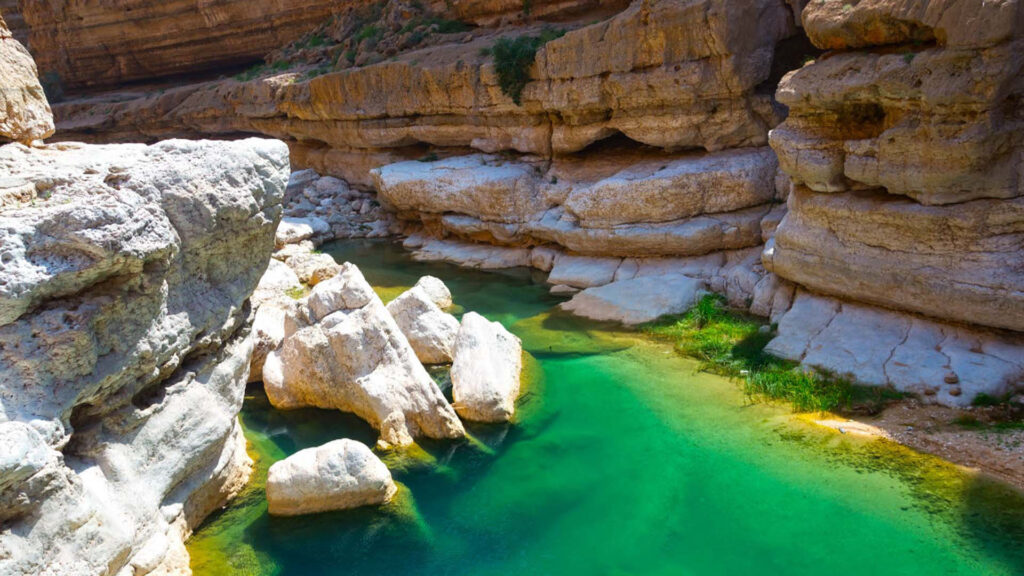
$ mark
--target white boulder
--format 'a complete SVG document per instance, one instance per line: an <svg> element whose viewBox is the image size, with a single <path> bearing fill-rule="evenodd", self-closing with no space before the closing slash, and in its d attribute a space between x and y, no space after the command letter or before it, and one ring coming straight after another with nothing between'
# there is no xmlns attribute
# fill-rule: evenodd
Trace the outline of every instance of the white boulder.
<svg viewBox="0 0 1024 576"><path fill-rule="evenodd" d="M311 240L316 244L331 233L331 228L329 223L322 219L314 216L307 216L302 218L292 217L283 217L276 232L275 240L278 248L291 244L295 244L305 240Z"/></svg>
<svg viewBox="0 0 1024 576"><path fill-rule="evenodd" d="M569 301L560 305L562 309L593 320L618 322L628 325L634 325L652 321L663 315L680 314L692 307L705 285L704 281L679 274L668 274L659 276L646 276L614 282L603 286L588 288L577 294Z"/></svg>
<svg viewBox="0 0 1024 576"><path fill-rule="evenodd" d="M264 387L271 403L278 408L318 407L353 412L381 431L381 443L392 445L409 445L415 437L454 438L464 436L464 430L454 411L424 368L401 330L355 265L346 262L339 275L317 286L299 306L301 313L295 314L280 349L269 354L263 368Z"/></svg>
<svg viewBox="0 0 1024 576"><path fill-rule="evenodd" d="M382 461L364 444L350 439L341 439L313 448L304 449L271 466L268 472L266 494L270 515L288 516L382 504L391 500L397 489L389 471Z"/></svg>
<svg viewBox="0 0 1024 576"><path fill-rule="evenodd" d="M515 402L519 394L522 365L522 342L497 322L491 322L475 312L469 312L463 318L456 342L453 367L451 371L452 389L455 408L459 415L468 420L487 422L500 422L509 421L515 413Z"/></svg>
<svg viewBox="0 0 1024 576"><path fill-rule="evenodd" d="M415 287L405 292L387 305L387 309L409 341L419 360L425 364L440 364L452 362L455 342L459 329L459 321L452 315L444 312L418 283Z"/></svg>

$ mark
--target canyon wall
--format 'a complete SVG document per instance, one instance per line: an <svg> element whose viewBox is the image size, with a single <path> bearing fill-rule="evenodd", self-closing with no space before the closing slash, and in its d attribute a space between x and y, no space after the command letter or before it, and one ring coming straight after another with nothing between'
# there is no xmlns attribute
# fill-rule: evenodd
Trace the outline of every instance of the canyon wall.
<svg viewBox="0 0 1024 576"><path fill-rule="evenodd" d="M953 0L923 3L865 0L857 3L714 0L639 0L631 2L535 2L535 12L513 2L428 3L420 9L400 2L367 4L318 27L313 35L269 54L265 66L227 80L87 96L55 107L62 138L146 142L176 136L267 134L288 141L294 164L343 179L352 187L377 194L375 200L401 220L376 227L401 231L418 257L484 267L527 265L547 271L555 290L566 295L618 282L620 294L658 278L682 275L781 326L771 352L871 384L912 391L946 404L969 404L978 393L999 396L1020 387L1020 318L1024 318L1021 223L1021 10L1018 0L983 3ZM494 56L499 44L534 39L536 49L519 90L508 91L507 65ZM683 299L629 317L677 311Z"/></svg>
<svg viewBox="0 0 1024 576"><path fill-rule="evenodd" d="M867 310L871 320L865 323L863 313L832 314L831 332L842 332L844 323L873 326L874 354L862 353L853 371L862 380L941 396L947 403L968 403L978 391L997 397L1013 390L1024 375L1019 335L1024 329L1024 11L1021 2L971 2L952 0L917 3L871 0L846 8L836 2L810 3L802 14L807 34L818 47L831 50L825 57L789 74L779 86L778 100L789 107L789 118L772 132L771 144L793 184L787 212L766 252L765 264L779 276L819 294L834 297L825 308L841 309L844 301L860 302L915 314L907 317L853 304L847 308ZM786 356L837 369L849 368L848 337L820 338L811 346L805 335L782 335L776 346ZM918 374L909 377L899 365L898 357L912 358ZM977 326L999 329L1005 336L977 331ZM958 361L958 354L972 359L973 364ZM1007 341L1018 344L999 352Z"/></svg>
<svg viewBox="0 0 1024 576"><path fill-rule="evenodd" d="M61 575L189 573L184 541L198 523L240 490L252 469L238 419L252 351L247 324L247 301L266 268L281 213L280 203L290 169L285 145L271 140L245 140L231 143L168 141L156 145L12 144L0 147L0 564L0 574ZM5 127L45 115L42 108L21 109L22 100L7 98ZM32 70L21 65L21 76L4 76L5 86L42 95ZM0 27L0 63L29 58Z"/></svg>
<svg viewBox="0 0 1024 576"><path fill-rule="evenodd" d="M20 1L20 15L29 31L28 43L43 75L61 83L67 89L116 86L123 83L184 74L195 74L256 61L268 52L297 38L325 20L342 3L337 0L188 0L155 1L151 0L90 0Z"/></svg>

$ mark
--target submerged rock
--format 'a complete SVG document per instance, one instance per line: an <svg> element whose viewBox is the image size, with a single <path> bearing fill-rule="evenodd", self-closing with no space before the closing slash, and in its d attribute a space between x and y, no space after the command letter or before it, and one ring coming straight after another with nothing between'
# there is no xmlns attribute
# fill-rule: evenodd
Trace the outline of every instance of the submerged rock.
<svg viewBox="0 0 1024 576"><path fill-rule="evenodd" d="M519 394L522 365L522 346L520 340L509 332L499 322L490 322L477 313L469 312L463 317L455 347L455 357L451 372L453 398L456 411L465 419L484 422L502 422L510 420L515 412L515 402Z"/></svg>
<svg viewBox="0 0 1024 576"><path fill-rule="evenodd" d="M304 449L272 465L268 472L266 491L269 513L273 515L288 516L382 504L389 502L398 490L387 467L369 448L360 442L348 439L341 439L313 448Z"/></svg>
<svg viewBox="0 0 1024 576"><path fill-rule="evenodd" d="M620 322L629 326L652 321L663 315L683 313L694 304L699 293L705 286L704 281L679 274L654 275L613 282L603 286L588 288L577 294L569 301L561 304L561 308L574 314L595 320Z"/></svg>
<svg viewBox="0 0 1024 576"><path fill-rule="evenodd" d="M463 428L454 411L417 358L413 349L397 324L355 265L346 262L338 275L318 285L300 304L280 349L269 354L264 366L263 377L266 392L273 406L286 409L311 406L353 412L380 430L382 443L393 445L409 445L415 437L455 438L463 436Z"/></svg>
<svg viewBox="0 0 1024 576"><path fill-rule="evenodd" d="M442 311L426 290L418 285L403 293L387 305L387 309L409 341L419 360L425 364L439 364L452 362L455 342L459 327L459 322L455 317ZM444 294L438 291L434 295L444 302ZM429 287L436 289L438 285L428 282ZM449 294L447 301L451 303Z"/></svg>

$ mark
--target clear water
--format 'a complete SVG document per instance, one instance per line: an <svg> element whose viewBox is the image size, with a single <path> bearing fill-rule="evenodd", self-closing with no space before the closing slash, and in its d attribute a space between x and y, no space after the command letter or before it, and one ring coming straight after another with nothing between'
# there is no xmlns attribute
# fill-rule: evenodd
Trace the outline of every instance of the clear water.
<svg viewBox="0 0 1024 576"><path fill-rule="evenodd" d="M389 507L294 518L269 518L262 492L267 466L295 451L346 436L373 444L376 433L354 416L322 410L275 411L257 386L249 391L241 417L257 464L254 484L224 511L208 520L189 543L196 575L456 574L461 575L676 575L769 574L886 575L1024 575L1024 495L891 443L853 438L816 428L779 407L748 404L731 381L696 372L694 362L676 356L666 345L550 313L557 301L530 271L483 272L411 261L400 247L385 242L347 242L324 247L340 261L354 261L387 300L426 273L440 277L450 286L457 304L500 321L520 336L534 357L528 390L520 404L519 421L511 427L470 427L477 442L424 442L422 452L388 459L402 491Z"/></svg>

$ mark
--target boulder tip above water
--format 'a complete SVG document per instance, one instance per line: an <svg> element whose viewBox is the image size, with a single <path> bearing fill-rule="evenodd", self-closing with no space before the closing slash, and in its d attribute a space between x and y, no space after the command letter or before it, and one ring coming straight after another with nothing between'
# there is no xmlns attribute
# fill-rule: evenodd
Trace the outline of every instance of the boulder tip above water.
<svg viewBox="0 0 1024 576"><path fill-rule="evenodd" d="M268 472L266 493L270 515L291 516L388 503L397 492L397 488L387 467L365 444L349 439L341 439L313 448L304 449L272 465Z"/></svg>
<svg viewBox="0 0 1024 576"><path fill-rule="evenodd" d="M468 420L483 422L505 422L511 420L515 412L515 402L519 394L522 365L522 342L497 322L491 322L475 312L469 312L463 317L455 345L454 361L451 372L452 388L455 409L460 416Z"/></svg>
<svg viewBox="0 0 1024 576"><path fill-rule="evenodd" d="M452 362L455 342L459 329L459 321L452 315L444 312L436 303L437 299L432 297L418 282L415 287L403 293L387 305L387 309L409 341L419 360L425 364L440 364ZM437 288L437 284L430 283L428 288ZM447 292L447 288L437 280L441 287ZM443 296L439 292L434 296ZM450 295L446 301L451 302Z"/></svg>

